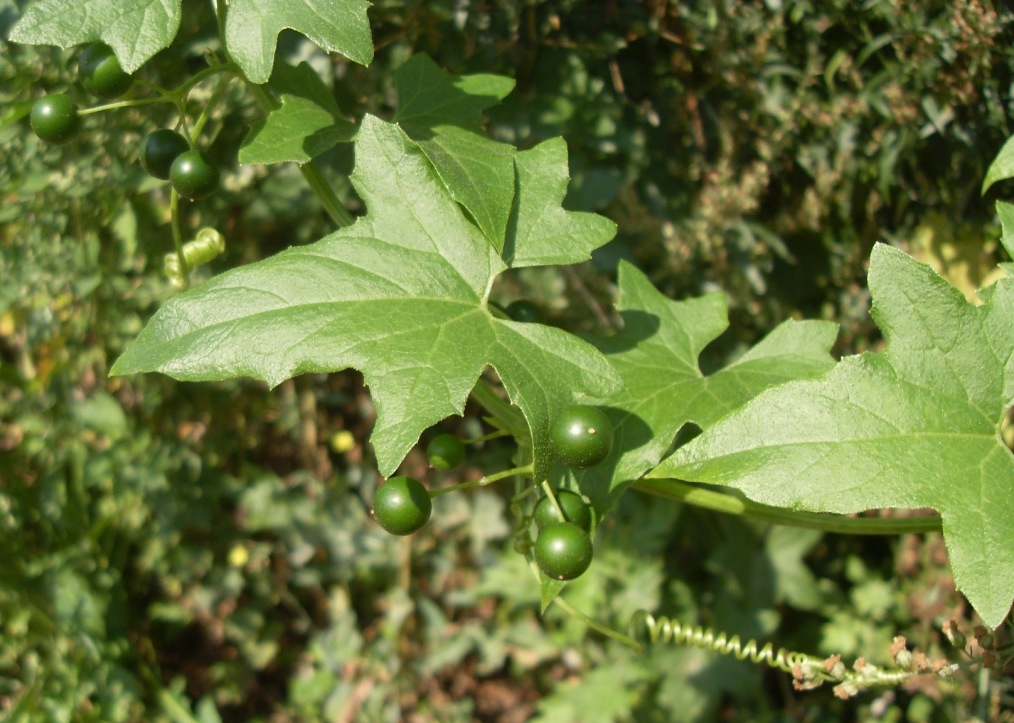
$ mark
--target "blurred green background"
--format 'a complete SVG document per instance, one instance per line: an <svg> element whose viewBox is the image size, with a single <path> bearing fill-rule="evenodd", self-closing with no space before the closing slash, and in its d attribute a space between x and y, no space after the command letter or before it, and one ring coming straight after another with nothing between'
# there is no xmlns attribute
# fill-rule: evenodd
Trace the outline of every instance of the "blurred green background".
<svg viewBox="0 0 1014 723"><path fill-rule="evenodd" d="M45 147L27 129L32 99L63 89L87 103L73 84L75 52L0 44L0 718L35 721L689 721L1014 720L1011 683L963 673L950 683L923 680L841 702L827 690L795 692L788 676L693 649L661 648L641 657L554 610L538 615L538 587L511 545L505 495L494 488L437 498L433 523L409 541L390 537L369 521L368 502L379 479L367 440L374 413L356 373L300 377L270 391L258 383L179 384L159 376L108 379L107 368L172 289L160 270L171 243L165 186L148 179L136 161L142 135L174 120L148 108L102 114L68 147ZM563 134L571 150L570 208L599 211L619 223L619 236L582 267L513 272L494 291L499 301L530 297L562 328L594 332L609 323L617 260L631 259L674 299L722 288L730 298L732 329L705 352L704 367L720 367L786 317L827 318L841 323L838 354L877 347L879 335L869 318L864 265L873 242L887 240L937 268L967 294L989 280L1000 257L992 201L1014 190L1006 183L979 197L984 171L1013 129L1014 19L1006 5L968 0L941 2L570 0L377 0L370 12L378 59L367 69L327 56L295 34L282 35L280 53L316 67L348 115L390 114L396 105L391 73L414 52L427 52L452 73L493 72L517 78L515 93L489 114L491 135L523 147ZM956 656L938 631L947 618L969 627L971 612L954 591L940 536L861 539L756 524L628 494L600 531L592 570L566 589L570 603L619 630L640 607L806 651L888 663L891 639L901 634L926 654ZM220 271L328 233L329 221L293 166L237 167L236 150L257 110L237 85L212 116L212 154L227 169L223 193L187 209L187 227L216 226L227 238L228 252L203 273ZM215 45L213 20L204 4L187 2L180 38L140 73L169 87L202 66L201 51ZM464 478L510 466L509 443L471 447ZM319 161L351 209L362 210L346 180L352 151L340 147ZM478 408L437 430L479 436ZM0 38L5 38L26 2L0 0ZM425 476L425 458L417 449L404 469Z"/></svg>

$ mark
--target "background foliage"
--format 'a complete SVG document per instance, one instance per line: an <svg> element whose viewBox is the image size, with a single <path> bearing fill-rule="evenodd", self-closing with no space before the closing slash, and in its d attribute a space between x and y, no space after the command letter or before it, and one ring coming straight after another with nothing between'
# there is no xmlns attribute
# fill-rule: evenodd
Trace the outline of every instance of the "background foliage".
<svg viewBox="0 0 1014 723"><path fill-rule="evenodd" d="M110 113L65 149L44 148L28 131L26 117L34 97L70 87L75 52L0 44L0 533L0 711L14 720L707 720L738 708L769 719L1010 719L1010 686L961 677L951 685L923 684L841 703L827 692L795 693L782 676L692 649L663 648L641 658L554 611L540 619L537 588L510 547L504 498L493 490L437 498L433 524L409 543L389 537L368 520L367 503L379 478L366 437L374 417L369 397L356 374L302 377L270 391L255 383L176 384L160 376L108 379L108 366L172 289L161 275L161 255L171 247L164 195L136 165L137 141L163 120L150 110ZM580 269L518 269L500 283L499 299L534 298L559 326L578 331L609 326L617 260L632 260L673 299L722 288L729 297L733 326L705 355L716 368L786 317L823 317L843 324L838 351L854 352L880 343L869 317L864 264L874 241L887 240L933 264L963 291L973 291L1000 259L991 203L1003 183L982 200L977 192L989 162L1011 132L1014 32L1009 14L984 2L831 3L783 2L386 2L370 9L377 58L367 69L324 54L294 33L283 33L279 54L311 63L349 116L391 115L396 105L394 71L414 52L425 51L450 72L510 74L518 87L492 114L491 134L525 149L558 134L568 141L572 175L569 207L602 212L620 224L620 236ZM626 495L598 539L596 563L569 591L570 603L619 628L642 606L817 653L886 661L892 637L900 633L930 655L946 648L938 632L943 620L970 615L954 590L938 536L861 539L760 525ZM237 90L214 117L212 155L228 168L224 192L192 211L189 225L213 224L229 238L228 252L211 270L247 263L329 231L329 221L293 166L237 166L238 144L260 113ZM214 20L203 4L185 3L180 39L143 70L167 86L202 67L201 52L216 43ZM325 171L353 210L359 204L346 180L352 156L342 145L325 155ZM471 450L465 477L507 466L510 449L492 444ZM5 38L27 3L1 0L0 37ZM476 436L477 411L449 430ZM412 454L405 469L426 475L422 454Z"/></svg>

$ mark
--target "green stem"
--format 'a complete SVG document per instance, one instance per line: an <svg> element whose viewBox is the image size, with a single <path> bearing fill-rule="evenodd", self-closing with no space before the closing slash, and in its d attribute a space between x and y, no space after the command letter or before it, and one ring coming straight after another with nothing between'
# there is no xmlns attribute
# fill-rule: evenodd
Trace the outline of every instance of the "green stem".
<svg viewBox="0 0 1014 723"><path fill-rule="evenodd" d="M473 389L471 395L496 421L501 428L516 438L522 439L526 436L528 427L522 412L498 395L484 380L480 379Z"/></svg>
<svg viewBox="0 0 1014 723"><path fill-rule="evenodd" d="M632 648L639 653L643 653L644 649L640 643L631 637L600 623L572 606L562 596L558 596L553 599L553 604L557 605L568 614L579 619L589 627L604 635Z"/></svg>
<svg viewBox="0 0 1014 723"><path fill-rule="evenodd" d="M782 525L815 529L835 533L865 535L890 535L941 531L940 516L903 518L847 517L832 514L797 511L761 504L729 492L722 492L688 483L681 480L668 479L641 479L634 483L633 488L641 492L719 512L741 516Z"/></svg>
<svg viewBox="0 0 1014 723"><path fill-rule="evenodd" d="M548 480L542 480L541 485L545 494L549 498L552 505L555 510L559 520L566 520L567 518L562 509L551 485Z"/></svg>
<svg viewBox="0 0 1014 723"><path fill-rule="evenodd" d="M510 436L509 433L502 430L497 430L479 437L463 440L463 444L468 445L472 445L479 444L496 439L508 436Z"/></svg>
<svg viewBox="0 0 1014 723"><path fill-rule="evenodd" d="M467 489L487 486L507 477L516 476L531 475L534 469L530 464L525 466L513 468L479 478L478 480L468 481L453 485L448 487L430 491L428 495L432 498L455 491Z"/></svg>
<svg viewBox="0 0 1014 723"><path fill-rule="evenodd" d="M223 75L219 79L214 90L213 89L212 95L204 107L201 114L198 118L191 131L192 138L197 139L210 118L211 112L217 104L224 93L226 87L233 77L229 75Z"/></svg>
<svg viewBox="0 0 1014 723"><path fill-rule="evenodd" d="M312 160L299 166L300 171L306 181L318 198L333 221L340 227L352 225L354 219L347 209L343 206L329 183L318 166Z"/></svg>
<svg viewBox="0 0 1014 723"><path fill-rule="evenodd" d="M178 258L179 268L184 291L189 285L189 274L190 270L186 260L183 248L183 238L180 220L179 207L179 195L173 187L170 193L170 203L171 223L175 252Z"/></svg>
<svg viewBox="0 0 1014 723"><path fill-rule="evenodd" d="M176 99L170 96L160 96L156 97L134 99L114 102L80 110L78 115L83 116L122 108L135 107L153 104L160 104L178 105Z"/></svg>
<svg viewBox="0 0 1014 723"><path fill-rule="evenodd" d="M239 69L233 62L226 62L209 66L209 67L196 73L172 91L177 97L182 98L194 87L213 75L221 73L227 73L231 76L239 76Z"/></svg>

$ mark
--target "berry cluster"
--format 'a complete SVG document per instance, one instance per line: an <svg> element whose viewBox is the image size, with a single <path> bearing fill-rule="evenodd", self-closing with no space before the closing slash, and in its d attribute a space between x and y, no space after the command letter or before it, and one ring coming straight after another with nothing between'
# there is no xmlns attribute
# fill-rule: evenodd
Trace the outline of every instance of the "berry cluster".
<svg viewBox="0 0 1014 723"><path fill-rule="evenodd" d="M587 571L593 556L594 510L577 492L565 489L550 492L547 485L547 493L536 503L532 514L522 522L526 530L530 521L535 523L537 535L533 546L527 532L523 532L525 543L518 548L524 552L531 551L538 568L549 578L563 581L575 579ZM607 415L597 407L577 405L565 409L552 423L549 433L553 451L559 461L573 468L582 469L601 463L609 454L612 447L613 427ZM384 530L399 535L411 534L423 528L432 513L432 496L418 480L405 476L396 476L389 479L378 488L373 501L373 515ZM465 444L453 435L442 434L433 438L426 447L431 467L445 471L455 468L464 461ZM465 482L461 487L474 485Z"/></svg>
<svg viewBox="0 0 1014 723"><path fill-rule="evenodd" d="M140 162L145 171L155 178L169 181L180 196L190 199L200 199L209 196L219 187L220 172L206 155L192 147L191 142L175 130L161 129L151 133L143 140L140 151ZM133 87L134 78L123 70L112 50L102 43L94 43L85 47L78 60L78 82L83 90L100 99L114 99L124 95ZM66 94L57 93L44 96L35 102L30 113L30 123L34 133L45 142L58 145L66 144L75 138L80 129L82 113Z"/></svg>

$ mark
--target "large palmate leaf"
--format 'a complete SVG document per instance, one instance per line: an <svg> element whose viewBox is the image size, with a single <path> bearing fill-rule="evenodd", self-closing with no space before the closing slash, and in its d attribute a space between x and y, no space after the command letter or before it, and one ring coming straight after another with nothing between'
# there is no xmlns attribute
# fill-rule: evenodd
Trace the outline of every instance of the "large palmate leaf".
<svg viewBox="0 0 1014 723"><path fill-rule="evenodd" d="M354 367L364 372L379 413L372 439L382 473L391 474L425 428L450 415L460 414L469 393L485 366L496 368L513 402L521 408L531 427L537 475L546 473L549 456L546 446L548 419L579 394L607 395L620 384L609 362L590 345L556 328L496 319L485 309L492 279L506 267L496 251L462 213L420 150L398 127L367 116L358 135L353 183L371 211L356 223L309 246L291 249L267 260L228 272L166 303L113 367L112 374L159 371L184 380L212 380L248 374L274 385L293 375Z"/></svg>
<svg viewBox="0 0 1014 723"><path fill-rule="evenodd" d="M337 52L362 65L369 65L373 57L373 46L367 11L370 3L365 0L233 0L228 7L225 31L225 39L229 53L248 79L255 83L267 83L272 71L278 34L285 29L296 30L328 52Z"/></svg>
<svg viewBox="0 0 1014 723"><path fill-rule="evenodd" d="M835 364L829 352L838 331L833 323L814 321L786 321L734 363L707 377L701 371L697 361L702 350L728 327L725 296L717 293L676 303L663 296L639 270L624 261L619 270L620 299L617 306L625 325L616 336L592 340L614 365L624 381L624 388L616 395L602 400L615 426L614 449L608 460L578 476L581 488L603 512L628 485L659 462L679 430L689 422L705 429L770 386L791 380L810 378L823 374Z"/></svg>
<svg viewBox="0 0 1014 723"><path fill-rule="evenodd" d="M30 5L12 31L9 38L12 42L53 45L63 48L69 48L92 41L103 41L112 48L124 70L131 74L159 51L169 46L179 30L181 15L181 0L40 0Z"/></svg>
<svg viewBox="0 0 1014 723"><path fill-rule="evenodd" d="M789 383L767 392L713 426L661 464L650 474L734 486L751 498L767 504L821 512L852 513L875 508L931 508L939 510L956 583L988 625L997 626L1008 612L1014 593L1014 456L998 435L999 425L1014 398L1014 282L1008 277L981 294L983 305L975 306L936 273L897 250L881 245L874 248L868 282L874 298L873 316L891 344L886 351L845 358L822 379Z"/></svg>

